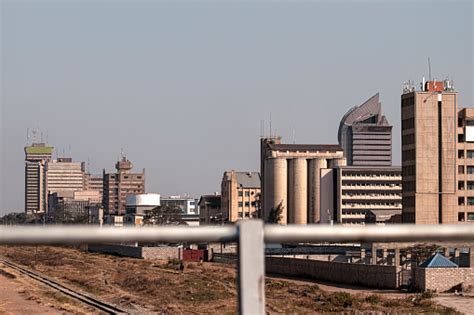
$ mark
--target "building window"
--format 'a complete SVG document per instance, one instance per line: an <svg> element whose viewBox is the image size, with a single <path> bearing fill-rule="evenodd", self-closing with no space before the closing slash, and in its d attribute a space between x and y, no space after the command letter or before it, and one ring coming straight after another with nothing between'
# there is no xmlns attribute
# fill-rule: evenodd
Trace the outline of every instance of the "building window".
<svg viewBox="0 0 474 315"><path fill-rule="evenodd" d="M474 221L474 212L471 212L467 213L467 220L470 221Z"/></svg>
<svg viewBox="0 0 474 315"><path fill-rule="evenodd" d="M474 150L467 150L467 158L472 159L474 158Z"/></svg>
<svg viewBox="0 0 474 315"><path fill-rule="evenodd" d="M465 185L464 187L464 181L459 181L458 184L458 190L464 190Z"/></svg>
<svg viewBox="0 0 474 315"><path fill-rule="evenodd" d="M467 174L474 174L474 166L467 166Z"/></svg>
<svg viewBox="0 0 474 315"><path fill-rule="evenodd" d="M238 202L238 207L241 208L243 207L243 202Z"/></svg>
<svg viewBox="0 0 474 315"><path fill-rule="evenodd" d="M460 165L459 167L458 165L458 174L464 174L464 166Z"/></svg>
<svg viewBox="0 0 474 315"><path fill-rule="evenodd" d="M458 150L458 158L460 159L464 158L464 150Z"/></svg>
<svg viewBox="0 0 474 315"><path fill-rule="evenodd" d="M250 196L250 192L249 191L245 191L245 196L248 197Z"/></svg>
<svg viewBox="0 0 474 315"><path fill-rule="evenodd" d="M463 206L464 204L464 197L458 197L458 204L459 206Z"/></svg>
<svg viewBox="0 0 474 315"><path fill-rule="evenodd" d="M458 134L458 142L461 143L465 141L465 139L464 134Z"/></svg>
<svg viewBox="0 0 474 315"><path fill-rule="evenodd" d="M238 196L241 197L243 196L243 192L239 190L238 192Z"/></svg>
<svg viewBox="0 0 474 315"><path fill-rule="evenodd" d="M245 202L245 207L249 207L250 205L250 203L249 202Z"/></svg>
<svg viewBox="0 0 474 315"><path fill-rule="evenodd" d="M468 181L467 184L467 189L470 190L474 190L474 181Z"/></svg>
<svg viewBox="0 0 474 315"><path fill-rule="evenodd" d="M467 200L467 204L470 205L474 205L474 197L468 197Z"/></svg>
<svg viewBox="0 0 474 315"><path fill-rule="evenodd" d="M463 125L463 119L462 118L458 118L458 127L462 127Z"/></svg>
<svg viewBox="0 0 474 315"><path fill-rule="evenodd" d="M465 220L465 213L463 212L459 212L458 215L458 222L464 222Z"/></svg>
<svg viewBox="0 0 474 315"><path fill-rule="evenodd" d="M241 218L243 218L243 212L241 211L238 212L238 217Z"/></svg>

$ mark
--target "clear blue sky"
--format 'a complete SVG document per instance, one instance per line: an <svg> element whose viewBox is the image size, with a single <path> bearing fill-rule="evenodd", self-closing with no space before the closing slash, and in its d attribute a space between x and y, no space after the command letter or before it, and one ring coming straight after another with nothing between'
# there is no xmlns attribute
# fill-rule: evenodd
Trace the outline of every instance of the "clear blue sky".
<svg viewBox="0 0 474 315"><path fill-rule="evenodd" d="M441 79L448 75L453 78L462 106L473 106L473 2L344 2L295 2L291 3L259 2L173 2L51 1L1 1L1 62L1 193L0 212L23 211L24 177L24 148L27 128L40 127L48 136L49 143L61 151L70 152L75 160L90 160L91 170L98 173L104 168L111 171L122 147L138 169L146 168L146 190L164 195L189 193L195 196L220 190L220 180L225 169L258 170L260 122L272 113L274 129L284 140L291 143L294 129L298 143L336 143L338 125L343 113L380 91L383 109L394 129L394 164L400 164L400 97L403 81L410 79L418 83L423 75L428 75L427 57L431 58L433 75Z"/></svg>

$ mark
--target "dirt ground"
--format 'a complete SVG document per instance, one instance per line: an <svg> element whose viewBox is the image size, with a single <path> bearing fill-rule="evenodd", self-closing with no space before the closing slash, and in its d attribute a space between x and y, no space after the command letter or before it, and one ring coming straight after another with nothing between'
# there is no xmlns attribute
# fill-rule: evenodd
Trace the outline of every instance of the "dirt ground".
<svg viewBox="0 0 474 315"><path fill-rule="evenodd" d="M178 261L155 261L126 258L84 252L74 248L46 246L0 246L0 255L60 280L68 285L95 295L104 300L135 312L157 312L167 314L183 313L190 314L215 313L224 314L233 314L237 312L236 275L235 267L230 265L207 263L186 263L184 271L180 272ZM296 280L270 277L266 281L266 308L268 313L331 313L386 314L390 313L407 314L429 313L434 314L457 314L453 309L440 306L429 299L413 295L408 296L394 294L385 296L369 290L357 292L357 288L344 288L330 290L327 284L310 283ZM42 292L27 292L41 298Z"/></svg>
<svg viewBox="0 0 474 315"><path fill-rule="evenodd" d="M0 264L0 314L41 314L90 313L95 311L95 310L68 298L44 285L33 280L11 269Z"/></svg>

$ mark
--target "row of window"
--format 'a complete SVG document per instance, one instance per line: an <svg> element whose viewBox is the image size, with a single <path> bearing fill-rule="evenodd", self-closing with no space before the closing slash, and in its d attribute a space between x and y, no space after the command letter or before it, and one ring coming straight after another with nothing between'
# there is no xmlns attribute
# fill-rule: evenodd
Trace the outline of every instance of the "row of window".
<svg viewBox="0 0 474 315"><path fill-rule="evenodd" d="M402 122L402 130L411 129L413 129L415 125L415 123L414 118L410 118L408 119L403 119Z"/></svg>
<svg viewBox="0 0 474 315"><path fill-rule="evenodd" d="M415 149L409 149L411 150L406 150L402 151L402 157L403 161L411 160L415 160Z"/></svg>
<svg viewBox="0 0 474 315"><path fill-rule="evenodd" d="M458 215L458 220L459 222L463 222L466 221L466 217L464 212L459 212ZM467 221L474 221L474 212L468 212L467 215Z"/></svg>
<svg viewBox="0 0 474 315"><path fill-rule="evenodd" d="M459 165L458 168L458 174L465 174L465 170L466 172L466 174L474 174L474 166L467 166L466 169L463 165Z"/></svg>
<svg viewBox="0 0 474 315"><path fill-rule="evenodd" d="M467 150L466 153L466 157L469 159L473 159L474 157L474 150ZM458 158L464 158L464 150L458 150Z"/></svg>
<svg viewBox="0 0 474 315"><path fill-rule="evenodd" d="M251 202L238 202L238 207L241 208L244 206L245 203L245 207L249 207L251 205L253 207L257 206L256 205L256 203L254 200L253 202L249 203Z"/></svg>
<svg viewBox="0 0 474 315"><path fill-rule="evenodd" d="M467 181L467 190L474 190L474 181ZM463 190L465 189L465 185L464 181L459 181L458 184L458 188L459 190Z"/></svg>
<svg viewBox="0 0 474 315"><path fill-rule="evenodd" d="M474 197L467 197L467 205L471 205L470 206L474 205ZM462 205L461 206L465 205L465 198L463 197L458 197L458 205Z"/></svg>
<svg viewBox="0 0 474 315"><path fill-rule="evenodd" d="M245 191L245 196L248 197L251 195L253 196L254 195L254 191L248 192L250 191ZM241 197L243 196L243 191L239 190L238 192L238 196Z"/></svg>
<svg viewBox="0 0 474 315"><path fill-rule="evenodd" d="M413 134L409 134L407 135L403 135L402 138L402 145L407 145L414 144L415 142L415 135Z"/></svg>

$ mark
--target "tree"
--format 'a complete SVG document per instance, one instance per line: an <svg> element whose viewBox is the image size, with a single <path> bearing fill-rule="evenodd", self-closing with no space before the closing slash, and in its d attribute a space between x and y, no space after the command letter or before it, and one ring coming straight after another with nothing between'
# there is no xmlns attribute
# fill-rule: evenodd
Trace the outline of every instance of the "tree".
<svg viewBox="0 0 474 315"><path fill-rule="evenodd" d="M409 260L416 262L416 266L422 263L432 256L434 254L439 251L441 247L435 244L418 244L413 246L406 248L406 253L411 255L411 259Z"/></svg>
<svg viewBox="0 0 474 315"><path fill-rule="evenodd" d="M186 225L186 222L183 221L182 216L181 209L177 206L157 206L151 210L146 213L143 220L143 225Z"/></svg>
<svg viewBox="0 0 474 315"><path fill-rule="evenodd" d="M267 221L266 223L273 224L278 224L282 218L282 213L284 209L284 207L281 201L277 206L272 208L268 216Z"/></svg>

